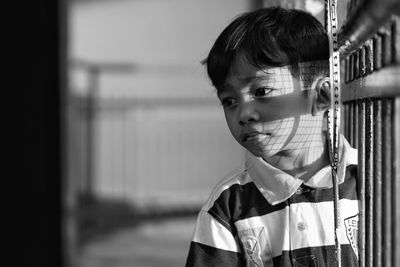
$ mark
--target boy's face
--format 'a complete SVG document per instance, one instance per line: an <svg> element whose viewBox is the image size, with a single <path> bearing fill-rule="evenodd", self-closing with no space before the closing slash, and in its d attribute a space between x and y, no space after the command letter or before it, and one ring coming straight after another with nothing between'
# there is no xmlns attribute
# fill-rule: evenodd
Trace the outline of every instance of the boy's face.
<svg viewBox="0 0 400 267"><path fill-rule="evenodd" d="M237 56L226 79L224 86L218 90L218 96L223 106L227 123L230 130L235 139L244 147L256 156L267 159L276 155L282 155L286 152L303 149L310 145L321 137L322 123L323 116L312 116L311 111L315 94L309 90L311 82L307 80L307 74L301 79L293 77L288 66L282 67L267 67L261 70L250 64L242 56Z"/></svg>

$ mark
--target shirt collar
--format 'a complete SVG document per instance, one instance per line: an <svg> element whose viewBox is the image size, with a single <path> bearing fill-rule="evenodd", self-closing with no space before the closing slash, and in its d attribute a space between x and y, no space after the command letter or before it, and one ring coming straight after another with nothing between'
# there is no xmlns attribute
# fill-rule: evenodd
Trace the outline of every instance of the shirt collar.
<svg viewBox="0 0 400 267"><path fill-rule="evenodd" d="M266 199L273 205L275 205L286 200L295 193L298 188L303 182L303 180L294 177L274 167L266 162L261 158L253 155L249 152L246 153L246 168L252 180ZM345 176L347 166L357 164L357 150L351 147L347 141L343 136L340 136L341 152L340 159L337 172L339 183L343 183ZM331 168L328 164L303 184L315 188L332 188Z"/></svg>

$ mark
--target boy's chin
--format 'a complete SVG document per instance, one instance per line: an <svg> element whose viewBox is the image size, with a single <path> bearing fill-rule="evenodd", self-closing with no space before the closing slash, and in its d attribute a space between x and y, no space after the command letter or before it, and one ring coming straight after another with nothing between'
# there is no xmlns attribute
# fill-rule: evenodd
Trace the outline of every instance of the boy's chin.
<svg viewBox="0 0 400 267"><path fill-rule="evenodd" d="M275 147L267 149L265 148L263 149L255 147L250 147L242 146L253 155L256 157L262 158L267 162L271 161L271 162L283 157L287 157L291 155L290 150L286 150L280 147Z"/></svg>
<svg viewBox="0 0 400 267"><path fill-rule="evenodd" d="M265 150L260 149L252 148L245 147L247 151L248 151L256 157L258 157L266 159L271 157L275 155L276 154L271 151Z"/></svg>

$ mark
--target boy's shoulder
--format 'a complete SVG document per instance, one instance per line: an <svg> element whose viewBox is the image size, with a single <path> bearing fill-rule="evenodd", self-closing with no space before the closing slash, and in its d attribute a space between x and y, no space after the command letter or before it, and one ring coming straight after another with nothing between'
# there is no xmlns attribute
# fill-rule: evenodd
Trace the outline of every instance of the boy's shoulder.
<svg viewBox="0 0 400 267"><path fill-rule="evenodd" d="M207 200L204 204L202 208L202 210L209 210L217 199L221 196L222 193L236 185L240 185L239 186L247 184L251 182L253 182L252 181L246 169L246 167L244 163L237 168L232 171L217 183L213 188Z"/></svg>

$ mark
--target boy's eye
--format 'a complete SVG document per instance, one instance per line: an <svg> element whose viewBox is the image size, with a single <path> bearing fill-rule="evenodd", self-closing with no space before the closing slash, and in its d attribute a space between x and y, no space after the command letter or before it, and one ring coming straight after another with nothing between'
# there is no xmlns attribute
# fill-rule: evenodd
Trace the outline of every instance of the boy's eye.
<svg viewBox="0 0 400 267"><path fill-rule="evenodd" d="M259 88L255 90L254 94L256 97L260 97L268 95L272 90L273 89L263 87L261 88Z"/></svg>
<svg viewBox="0 0 400 267"><path fill-rule="evenodd" d="M235 104L236 104L236 100L234 98L230 97L226 97L226 98L221 99L221 103L223 107L229 107Z"/></svg>

